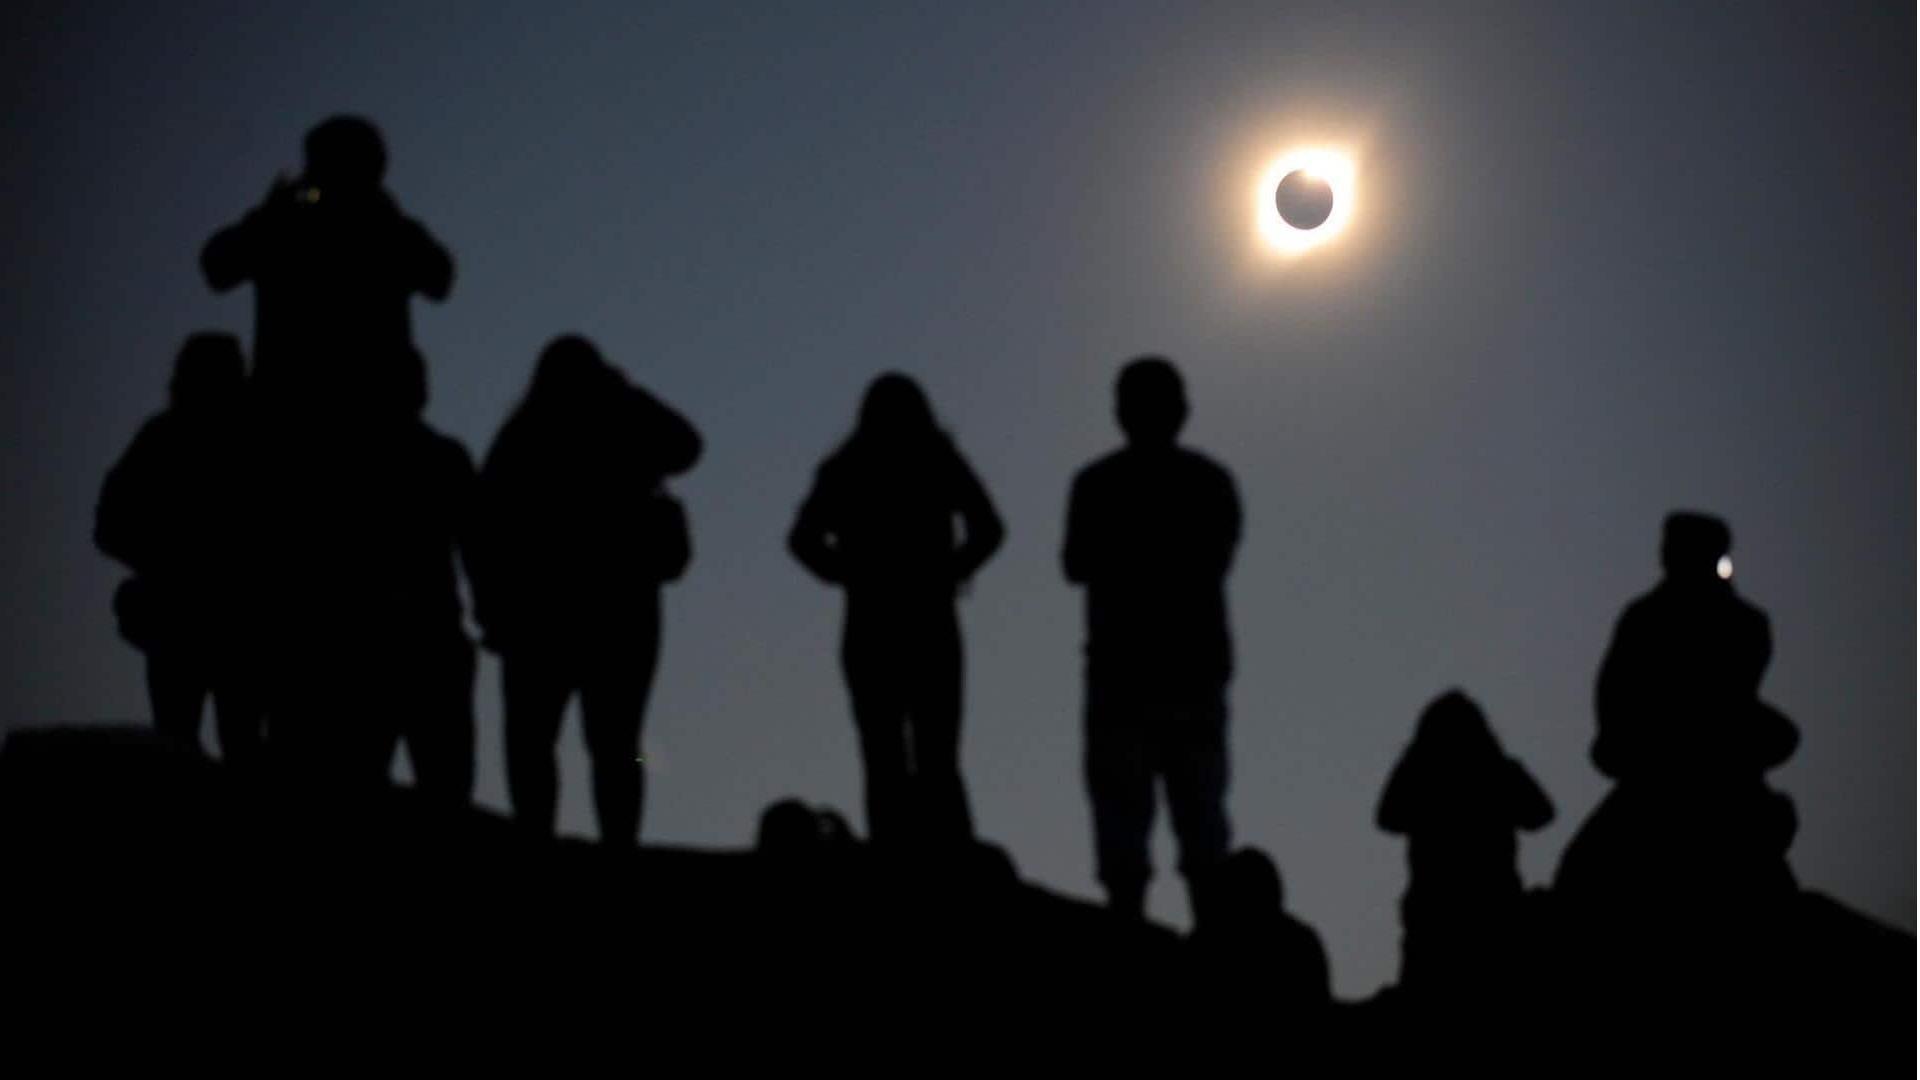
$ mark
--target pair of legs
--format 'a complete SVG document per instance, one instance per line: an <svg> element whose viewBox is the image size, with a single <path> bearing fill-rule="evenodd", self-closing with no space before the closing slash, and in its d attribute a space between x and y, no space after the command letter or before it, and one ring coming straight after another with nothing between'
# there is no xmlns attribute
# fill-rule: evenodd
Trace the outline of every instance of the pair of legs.
<svg viewBox="0 0 1920 1080"><path fill-rule="evenodd" d="M949 603L942 611L920 612L908 617L849 620L842 656L864 763L867 820L870 839L878 846L943 846L971 840L972 824L959 762L963 664L957 619Z"/></svg>
<svg viewBox="0 0 1920 1080"><path fill-rule="evenodd" d="M547 836L554 832L558 795L558 775L555 749L566 705L577 692L580 699L583 730L591 768L594 801L602 842L623 847L637 843L644 789L644 767L640 759L640 734L658 655L658 632L566 648L544 647L510 650L501 655L509 796L517 819L524 825Z"/></svg>
<svg viewBox="0 0 1920 1080"><path fill-rule="evenodd" d="M199 748L201 719L208 697L212 698L221 757L229 763L248 763L258 759L263 743L263 715L259 699L238 673L221 671L203 657L190 652L154 652L148 654L146 676L154 723L158 732Z"/></svg>
<svg viewBox="0 0 1920 1080"><path fill-rule="evenodd" d="M410 636L403 643L383 643L346 656L328 651L325 664L318 661L319 650L301 650L296 654L311 661L283 669L277 678L269 729L270 747L281 765L320 782L373 788L388 783L395 751L405 742L417 790L443 805L464 806L470 802L475 768L474 648L463 632Z"/></svg>
<svg viewBox="0 0 1920 1080"><path fill-rule="evenodd" d="M1148 842L1156 811L1156 782L1163 784L1179 852L1179 868L1190 888L1226 857L1231 837L1224 803L1228 780L1226 687L1222 684L1177 691L1089 674L1085 718L1085 777L1093 807L1097 873L1115 910L1130 916L1142 915L1147 884L1152 874Z"/></svg>

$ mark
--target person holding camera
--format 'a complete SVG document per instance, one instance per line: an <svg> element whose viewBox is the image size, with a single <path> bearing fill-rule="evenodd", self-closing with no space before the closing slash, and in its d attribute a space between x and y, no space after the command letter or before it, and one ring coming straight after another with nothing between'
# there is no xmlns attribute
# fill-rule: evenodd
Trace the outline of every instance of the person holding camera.
<svg viewBox="0 0 1920 1080"><path fill-rule="evenodd" d="M378 129L362 117L333 116L312 129L305 138L305 169L297 179L277 176L260 205L210 239L201 253L201 268L211 288L220 293L250 281L255 288L254 387L268 405L330 411L346 404L377 412L407 392L405 371L394 371L392 360L413 345L409 304L413 293L444 301L451 289L455 267L448 252L420 223L406 216L382 185L388 158Z"/></svg>

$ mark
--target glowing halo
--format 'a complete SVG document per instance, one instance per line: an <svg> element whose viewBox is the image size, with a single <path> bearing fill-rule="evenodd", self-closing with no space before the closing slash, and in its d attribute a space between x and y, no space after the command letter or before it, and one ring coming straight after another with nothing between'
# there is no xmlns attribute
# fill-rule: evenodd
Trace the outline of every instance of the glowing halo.
<svg viewBox="0 0 1920 1080"><path fill-rule="evenodd" d="M1297 255L1321 246L1338 236L1352 217L1355 201L1355 167L1351 158L1336 151L1316 148L1290 151L1276 158L1261 175L1255 191L1256 223L1259 233L1271 248L1283 254ZM1295 228L1282 217L1274 198L1283 178L1301 169L1325 181L1334 193L1332 209L1324 223L1310 229Z"/></svg>

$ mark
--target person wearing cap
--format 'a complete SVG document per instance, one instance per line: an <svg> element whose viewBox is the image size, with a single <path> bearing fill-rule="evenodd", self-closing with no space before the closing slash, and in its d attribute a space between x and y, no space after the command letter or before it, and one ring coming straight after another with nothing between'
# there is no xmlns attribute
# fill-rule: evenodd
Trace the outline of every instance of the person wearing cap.
<svg viewBox="0 0 1920 1080"><path fill-rule="evenodd" d="M1661 556L1664 575L1656 587L1630 604L1618 621L1596 682L1597 737L1592 749L1593 760L1602 773L1616 779L1651 770L1689 770L1709 762L1777 756L1776 764L1791 752L1791 734L1757 730L1747 723L1757 715L1759 683L1772 654L1768 616L1737 593L1731 575L1732 533L1722 520L1702 513L1683 511L1670 514L1664 523ZM1729 736L1759 738L1768 744L1729 755ZM1768 709L1769 730L1786 721ZM1788 738L1784 753L1777 744Z"/></svg>

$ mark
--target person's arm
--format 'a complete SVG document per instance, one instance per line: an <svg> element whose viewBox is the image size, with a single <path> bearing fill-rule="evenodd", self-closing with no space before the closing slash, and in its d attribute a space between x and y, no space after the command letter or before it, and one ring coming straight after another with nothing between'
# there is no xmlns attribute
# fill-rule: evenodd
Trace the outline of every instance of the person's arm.
<svg viewBox="0 0 1920 1080"><path fill-rule="evenodd" d="M259 225L256 210L240 221L216 233L203 247L200 257L200 266L208 285L216 292L224 293L253 277L257 265L256 242Z"/></svg>
<svg viewBox="0 0 1920 1080"><path fill-rule="evenodd" d="M137 571L143 569L145 532L150 523L150 515L145 512L147 500L151 497L151 477L147 463L156 437L151 423L139 432L128 449L109 471L104 481L96 507L94 541L103 553Z"/></svg>
<svg viewBox="0 0 1920 1080"><path fill-rule="evenodd" d="M699 459L704 449L703 440L695 427L682 415L646 391L636 386L632 388L638 408L637 425L645 434L648 453L652 459L652 468L661 476L674 475L688 471Z"/></svg>
<svg viewBox="0 0 1920 1080"><path fill-rule="evenodd" d="M1634 616L1638 607L1630 607L1617 623L1604 655L1595 683L1596 736L1590 750L1590 758L1603 775L1616 779L1624 762L1620 761L1622 728L1632 718L1634 686L1631 681L1644 677L1643 666L1634 654L1639 633Z"/></svg>
<svg viewBox="0 0 1920 1080"><path fill-rule="evenodd" d="M827 495L828 487L826 477L820 477L802 505L788 537L788 547L797 560L817 577L826 582L836 584L844 582L844 567L832 524Z"/></svg>
<svg viewBox="0 0 1920 1080"><path fill-rule="evenodd" d="M1062 563L1065 577L1071 583L1085 585L1094 575L1095 554L1093 544L1089 487L1088 474L1083 472L1074 479L1070 492L1065 536L1062 553Z"/></svg>
<svg viewBox="0 0 1920 1080"><path fill-rule="evenodd" d="M1208 557L1207 570L1216 581L1224 579L1230 568L1242 533L1242 510L1236 487L1230 473L1222 469L1219 475L1218 509Z"/></svg>
<svg viewBox="0 0 1920 1080"><path fill-rule="evenodd" d="M289 204L293 197L293 183L283 174L276 176L261 204L248 212L241 220L216 233L201 250L200 265L209 286L216 292L225 292L255 277L259 270L262 250L267 246L266 233L271 223Z"/></svg>
<svg viewBox="0 0 1920 1080"><path fill-rule="evenodd" d="M449 252L419 223L410 219L406 223L408 235L410 282L412 288L433 301L443 301L450 295L455 273L454 263Z"/></svg>
<svg viewBox="0 0 1920 1080"><path fill-rule="evenodd" d="M513 429L509 425L495 440L470 486L460 543L460 553L468 584L474 621L482 631L482 643L496 649L500 639L503 602L501 595L502 546L505 541L504 519L507 515L504 477L511 468L512 443L509 434Z"/></svg>
<svg viewBox="0 0 1920 1080"><path fill-rule="evenodd" d="M1302 985L1309 990L1313 1002L1323 1004L1331 1001L1332 995L1330 968L1324 946L1318 934L1301 922L1301 927L1310 946L1310 954L1306 961L1307 972Z"/></svg>
<svg viewBox="0 0 1920 1080"><path fill-rule="evenodd" d="M477 600L469 554L474 542L478 488L478 476L471 456L460 442L449 439L447 443L446 493L446 511L449 536L459 568L466 576L470 602L477 608Z"/></svg>
<svg viewBox="0 0 1920 1080"><path fill-rule="evenodd" d="M1419 822L1427 789L1425 774L1432 772L1424 747L1416 739L1395 764L1376 810L1376 824L1382 831L1401 835L1408 834Z"/></svg>
<svg viewBox="0 0 1920 1080"><path fill-rule="evenodd" d="M965 531L965 538L956 555L956 579L961 582L968 581L1000 547L1005 538L1005 528L981 482L967 463L956 454L957 480L957 509Z"/></svg>
<svg viewBox="0 0 1920 1080"><path fill-rule="evenodd" d="M1537 782L1517 759L1508 758L1508 763L1511 779L1511 794L1515 825L1522 830L1531 831L1544 827L1554 818L1554 806Z"/></svg>

